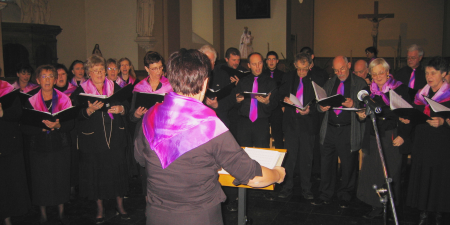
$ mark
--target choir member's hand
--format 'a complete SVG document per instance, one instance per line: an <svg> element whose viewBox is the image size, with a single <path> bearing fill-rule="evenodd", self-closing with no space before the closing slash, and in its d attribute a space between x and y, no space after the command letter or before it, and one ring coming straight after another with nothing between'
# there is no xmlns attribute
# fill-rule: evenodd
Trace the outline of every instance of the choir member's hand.
<svg viewBox="0 0 450 225"><path fill-rule="evenodd" d="M86 110L88 114L89 115L90 115L96 111L97 110L102 108L104 104L104 103L100 101L96 101L93 103L92 104L89 100L88 102L88 108Z"/></svg>
<svg viewBox="0 0 450 225"><path fill-rule="evenodd" d="M397 146L396 147L400 146L404 143L404 139L400 136L397 136L393 141L393 146Z"/></svg>
<svg viewBox="0 0 450 225"><path fill-rule="evenodd" d="M399 121L405 124L409 124L410 122L410 120L409 119L399 118Z"/></svg>
<svg viewBox="0 0 450 225"><path fill-rule="evenodd" d="M269 95L264 96L256 95L255 97L257 100L258 101L264 104L269 104L270 100L271 93L267 94Z"/></svg>
<svg viewBox="0 0 450 225"><path fill-rule="evenodd" d="M53 131L55 128L58 129L61 127L61 123L60 125L59 120L58 118L55 122L52 122L48 120L44 120L42 121L49 129Z"/></svg>
<svg viewBox="0 0 450 225"><path fill-rule="evenodd" d="M236 94L236 99L237 103L241 103L244 99L244 95L240 94Z"/></svg>
<svg viewBox="0 0 450 225"><path fill-rule="evenodd" d="M108 111L108 113L119 114L123 115L125 114L125 110L124 106L120 105L115 105L117 106L112 106Z"/></svg>
<svg viewBox="0 0 450 225"><path fill-rule="evenodd" d="M356 113L358 116L360 120L364 120L366 117L365 111L361 111L363 110L359 111L356 111Z"/></svg>
<svg viewBox="0 0 450 225"><path fill-rule="evenodd" d="M1 103L0 104L0 117L3 117L3 111Z"/></svg>
<svg viewBox="0 0 450 225"><path fill-rule="evenodd" d="M352 108L354 103L352 99L350 98L346 98L346 101L342 103L342 107L343 106L347 108Z"/></svg>
<svg viewBox="0 0 450 225"><path fill-rule="evenodd" d="M274 171L278 172L279 176L279 180L275 183L277 183L279 184L283 182L286 174L285 169L284 167L276 166L275 166L273 170L276 170Z"/></svg>
<svg viewBox="0 0 450 225"><path fill-rule="evenodd" d="M325 106L325 107L321 105L319 105L321 111L324 112L328 111L331 107L332 106Z"/></svg>
<svg viewBox="0 0 450 225"><path fill-rule="evenodd" d="M296 109L297 113L298 111L301 115L305 115L309 114L310 110L310 106L308 105L305 110L302 110Z"/></svg>
<svg viewBox="0 0 450 225"><path fill-rule="evenodd" d="M231 84L232 83L236 82L235 83L235 85L237 85L239 81L239 78L235 75L234 77L230 77Z"/></svg>
<svg viewBox="0 0 450 225"><path fill-rule="evenodd" d="M285 97L284 99L284 103L285 102L289 104L293 104L293 103L290 99L289 97Z"/></svg>
<svg viewBox="0 0 450 225"><path fill-rule="evenodd" d="M440 117L432 117L432 120L428 120L425 122L429 123L429 125L436 128L443 125L444 121L444 119Z"/></svg>
<svg viewBox="0 0 450 225"><path fill-rule="evenodd" d="M207 97L206 100L206 105L207 105L215 109L218 107L218 104L217 97L213 98L215 99L211 99Z"/></svg>
<svg viewBox="0 0 450 225"><path fill-rule="evenodd" d="M138 107L140 108L137 108L134 114L134 118L135 117L139 119L149 110L143 107Z"/></svg>

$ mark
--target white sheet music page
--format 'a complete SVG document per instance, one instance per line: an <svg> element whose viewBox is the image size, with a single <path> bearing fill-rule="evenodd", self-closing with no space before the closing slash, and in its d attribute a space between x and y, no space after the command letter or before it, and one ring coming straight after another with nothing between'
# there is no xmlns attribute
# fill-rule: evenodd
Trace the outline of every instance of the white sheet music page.
<svg viewBox="0 0 450 225"><path fill-rule="evenodd" d="M328 97L325 90L314 82L313 80L312 83L315 93L316 97L316 99L319 101L323 99Z"/></svg>
<svg viewBox="0 0 450 225"><path fill-rule="evenodd" d="M256 161L262 166L272 169L275 167L281 153L277 151L266 150L254 148L249 148L248 147L244 148L244 150L248 154L250 158ZM223 169L219 170L219 174L229 174Z"/></svg>
<svg viewBox="0 0 450 225"><path fill-rule="evenodd" d="M393 110L403 108L413 108L413 106L412 106L405 100L394 91L392 89L389 91L390 105L391 110Z"/></svg>
<svg viewBox="0 0 450 225"><path fill-rule="evenodd" d="M431 108L434 112L439 112L450 111L450 108L448 108L441 104L427 97L424 97L426 101L427 101Z"/></svg>
<svg viewBox="0 0 450 225"><path fill-rule="evenodd" d="M303 108L303 106L299 100L295 95L292 94L291 93L289 98L292 103L296 106L300 108Z"/></svg>

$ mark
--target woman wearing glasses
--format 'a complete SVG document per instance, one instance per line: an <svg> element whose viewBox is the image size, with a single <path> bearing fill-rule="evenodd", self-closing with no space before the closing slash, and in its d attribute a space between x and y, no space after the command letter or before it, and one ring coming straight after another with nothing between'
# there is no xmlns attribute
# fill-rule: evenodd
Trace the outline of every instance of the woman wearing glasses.
<svg viewBox="0 0 450 225"><path fill-rule="evenodd" d="M31 171L31 182L32 204L40 206L41 215L40 224L47 224L47 219L46 206L58 205L60 224L68 224L69 222L64 215L64 203L69 201L70 195L70 144L71 146L70 132L74 125L74 121L70 120L65 122L44 120L42 122L45 128L22 124L21 129L24 134L24 147L29 150L30 165ZM37 68L36 73L36 79L41 88L39 92L31 97L24 107L44 112L56 113L72 106L70 99L67 95L53 88L57 78L57 74L55 68L50 65L44 65Z"/></svg>
<svg viewBox="0 0 450 225"><path fill-rule="evenodd" d="M106 109L102 109L105 104L99 101L88 102L87 107L82 107L77 121L78 143L80 151L80 180L79 191L81 196L97 202L97 208L96 223L100 224L104 222L105 212L103 205L103 199L111 199L115 198L117 202L117 212L123 220L129 218L123 206L123 196L128 190L127 170L125 160L126 137L124 121L124 117L126 110L126 102L114 102ZM104 58L96 55L93 55L86 60L85 69L88 73L90 78L77 89L71 96L76 105L82 105L86 103L78 101L77 96L83 93L94 95L103 95L110 96L120 89L119 85L110 80L106 79L106 64Z"/></svg>

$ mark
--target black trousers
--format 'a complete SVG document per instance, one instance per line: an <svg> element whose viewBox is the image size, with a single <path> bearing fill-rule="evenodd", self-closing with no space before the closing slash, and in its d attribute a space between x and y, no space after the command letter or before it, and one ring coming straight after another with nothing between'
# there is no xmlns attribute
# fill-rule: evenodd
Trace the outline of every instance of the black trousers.
<svg viewBox="0 0 450 225"><path fill-rule="evenodd" d="M271 132L272 136L274 139L274 144L275 148L279 149L283 149L284 148L284 144L283 139L284 137L282 125L283 119L283 113L282 109L280 105L278 105L272 112L271 117L270 115L269 120L271 128Z"/></svg>
<svg viewBox="0 0 450 225"><path fill-rule="evenodd" d="M284 189L292 189L294 185L294 170L297 163L299 163L298 166L300 174L301 186L303 192L310 191L311 187L311 177L313 158L313 154L315 138L315 134L309 134L305 132L294 131L285 133L286 138L285 144L287 151L285 162L286 175L284 183Z"/></svg>
<svg viewBox="0 0 450 225"><path fill-rule="evenodd" d="M240 115L239 122L237 125L237 140L240 145L245 147L249 147L270 148L270 139L269 118L259 118L253 122L247 117L241 116Z"/></svg>
<svg viewBox="0 0 450 225"><path fill-rule="evenodd" d="M319 198L330 201L334 194L336 184L338 156L339 156L341 163L340 165L341 169L341 182L337 194L338 199L347 201L351 200L351 192L355 191L356 177L357 152L352 153L350 150L351 148L351 126L336 127L328 125L324 143L321 147L321 181L319 189L320 193Z"/></svg>

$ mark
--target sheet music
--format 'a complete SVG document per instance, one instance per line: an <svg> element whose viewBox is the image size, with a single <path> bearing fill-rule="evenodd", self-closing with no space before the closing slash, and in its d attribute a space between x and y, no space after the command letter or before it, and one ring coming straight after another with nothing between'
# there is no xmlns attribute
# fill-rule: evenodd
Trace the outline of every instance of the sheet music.
<svg viewBox="0 0 450 225"><path fill-rule="evenodd" d="M399 109L400 108L413 108L413 106L412 106L405 100L394 91L392 89L389 91L390 99L390 106L391 110Z"/></svg>
<svg viewBox="0 0 450 225"><path fill-rule="evenodd" d="M343 108L336 107L331 108L334 110L352 111L361 111L366 109L364 108L349 108L341 107Z"/></svg>
<svg viewBox="0 0 450 225"><path fill-rule="evenodd" d="M109 97L106 95L98 95L92 94L80 93L79 95L91 97L103 99L105 99Z"/></svg>
<svg viewBox="0 0 450 225"><path fill-rule="evenodd" d="M433 111L436 112L450 111L450 108L448 108L441 104L436 102L433 100L427 97L424 97L425 99L428 103Z"/></svg>
<svg viewBox="0 0 450 225"><path fill-rule="evenodd" d="M317 100L319 101L323 99L328 97L325 90L318 85L313 81L312 82L312 83L316 97Z"/></svg>
<svg viewBox="0 0 450 225"><path fill-rule="evenodd" d="M299 100L295 95L292 94L291 93L289 98L292 103L297 107L300 108L304 108L300 101Z"/></svg>
<svg viewBox="0 0 450 225"><path fill-rule="evenodd" d="M250 158L256 161L262 166L272 169L276 166L276 162L277 163L281 153L277 151L264 150L255 148L247 148L248 147L244 148L244 150L248 154ZM230 173L226 172L223 168L219 172L219 174L228 174Z"/></svg>

